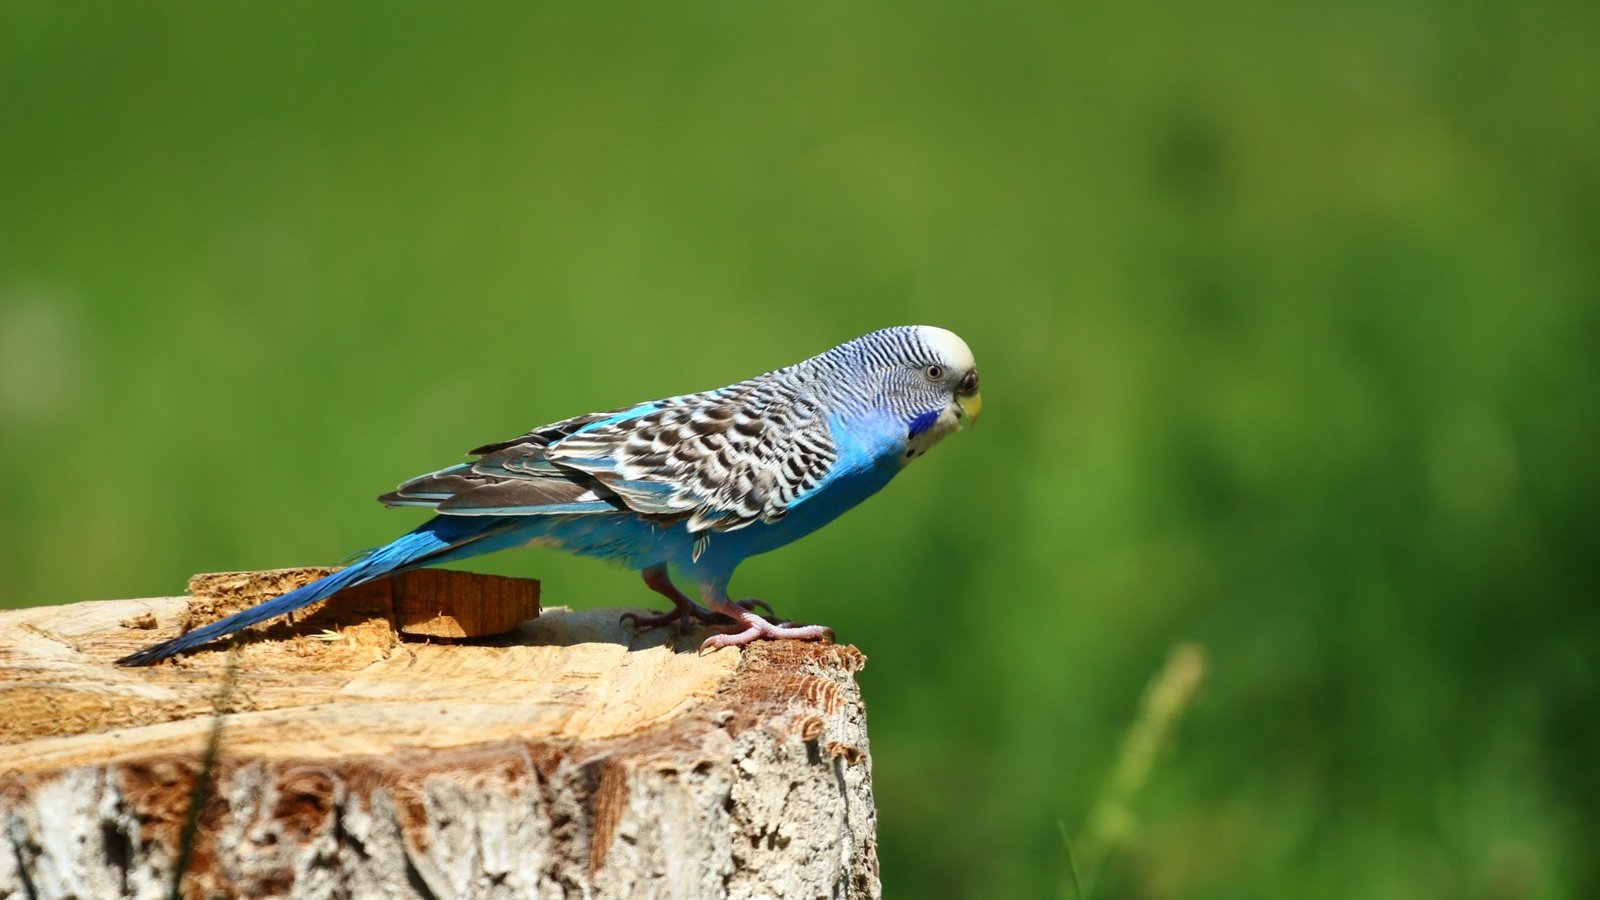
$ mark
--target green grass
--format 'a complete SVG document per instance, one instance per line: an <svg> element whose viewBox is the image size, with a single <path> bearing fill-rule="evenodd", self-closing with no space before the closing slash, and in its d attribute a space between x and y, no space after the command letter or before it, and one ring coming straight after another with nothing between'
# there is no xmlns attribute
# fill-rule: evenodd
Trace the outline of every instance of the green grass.
<svg viewBox="0 0 1600 900"><path fill-rule="evenodd" d="M1600 364L1600 70L1592 61L1600 8L1574 3L1134 6L672 5L595 12L579 5L453 13L387 4L56 4L19 0L0 7L0 490L0 606L177 592L191 572L332 562L418 521L370 498L477 445L568 414L731 382L888 323L939 323L967 337L983 367L987 414L862 508L809 539L743 567L734 588L836 629L866 651L884 878L894 896L1031 897L1054 893L1069 865L1058 822L1078 836L1107 784L1146 683L1175 644L1205 647L1207 679L1128 809L1138 824L1093 877L1095 897L1580 897L1600 894L1600 777L1596 374ZM611 606L646 597L633 575L592 562L535 551L484 560L482 569L543 578L551 602Z"/></svg>

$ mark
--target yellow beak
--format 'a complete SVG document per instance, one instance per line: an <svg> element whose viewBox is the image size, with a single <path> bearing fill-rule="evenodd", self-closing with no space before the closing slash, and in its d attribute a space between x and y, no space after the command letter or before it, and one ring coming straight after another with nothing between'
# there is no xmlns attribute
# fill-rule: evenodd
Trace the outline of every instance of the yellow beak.
<svg viewBox="0 0 1600 900"><path fill-rule="evenodd" d="M956 399L958 407L958 419L962 427L966 428L974 426L981 413L982 407L981 392L975 392L969 396L958 395Z"/></svg>

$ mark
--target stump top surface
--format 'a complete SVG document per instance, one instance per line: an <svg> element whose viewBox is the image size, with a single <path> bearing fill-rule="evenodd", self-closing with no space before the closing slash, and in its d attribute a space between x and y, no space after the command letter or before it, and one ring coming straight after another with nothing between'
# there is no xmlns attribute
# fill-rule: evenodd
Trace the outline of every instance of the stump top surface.
<svg viewBox="0 0 1600 900"><path fill-rule="evenodd" d="M703 633L639 632L618 622L619 609L550 609L504 633L453 645L399 640L392 592L336 597L292 620L252 630L236 649L207 649L149 668L118 668L114 659L254 599L212 585L195 596L98 602L0 612L0 817L15 827L0 833L0 897L28 889L27 872L70 872L74 888L44 891L89 896L168 896L180 845L191 849L184 896L279 896L337 885L342 895L469 896L500 888L532 896L581 890L592 896L878 896L865 707L854 677L865 658L852 647L785 640L698 654ZM419 594L470 614L480 576L452 572ZM197 796L205 796L194 832L187 825Z"/></svg>
<svg viewBox="0 0 1600 900"><path fill-rule="evenodd" d="M359 624L334 632L250 641L239 648L225 738L230 755L269 759L350 757L479 745L500 740L598 740L649 731L701 707L730 681L746 656L797 653L846 654L858 666L860 657L850 648L808 646L696 653L701 633L679 637L666 628L642 633L618 623L619 609L581 610L554 608L507 634L466 644L435 644L366 639ZM0 773L19 774L171 754L194 755L205 743L230 657L229 651L206 651L147 669L117 669L112 660L173 633L187 612L187 597L83 603L0 612L0 754Z"/></svg>

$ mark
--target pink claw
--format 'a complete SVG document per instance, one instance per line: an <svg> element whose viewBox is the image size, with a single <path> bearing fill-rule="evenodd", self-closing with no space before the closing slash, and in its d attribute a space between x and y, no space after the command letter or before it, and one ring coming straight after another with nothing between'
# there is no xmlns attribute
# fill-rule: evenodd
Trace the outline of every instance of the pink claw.
<svg viewBox="0 0 1600 900"><path fill-rule="evenodd" d="M731 646L742 646L761 639L782 640L826 640L832 642L835 637L834 632L826 626L816 625L803 626L775 625L750 612L746 612L739 617L743 630L713 635L701 643L700 652Z"/></svg>

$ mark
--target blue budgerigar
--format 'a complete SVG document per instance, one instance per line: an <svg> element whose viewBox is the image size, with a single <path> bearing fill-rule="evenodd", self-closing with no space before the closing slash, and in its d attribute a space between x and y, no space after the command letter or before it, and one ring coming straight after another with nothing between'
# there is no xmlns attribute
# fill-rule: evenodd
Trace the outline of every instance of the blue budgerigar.
<svg viewBox="0 0 1600 900"><path fill-rule="evenodd" d="M516 547L547 546L618 561L642 572L647 586L672 600L675 609L657 616L629 616L643 627L709 622L723 626L702 648L734 646L760 639L818 639L832 637L829 628L768 621L754 611L762 602L730 600L727 585L736 566L747 557L777 548L812 532L884 487L895 474L950 433L974 422L981 411L978 373L969 347L951 331L929 326L902 326L875 331L799 363L723 388L569 418L472 451L477 459L410 480L379 500L391 506L430 508L437 516L333 575L119 660L122 665L148 665L323 599L342 589L402 571ZM697 585L703 605L690 600L669 579L669 566Z"/></svg>

